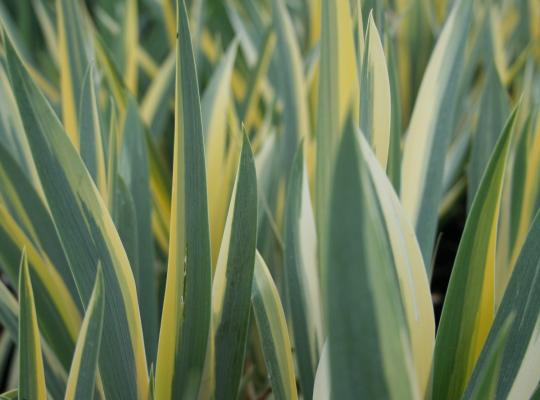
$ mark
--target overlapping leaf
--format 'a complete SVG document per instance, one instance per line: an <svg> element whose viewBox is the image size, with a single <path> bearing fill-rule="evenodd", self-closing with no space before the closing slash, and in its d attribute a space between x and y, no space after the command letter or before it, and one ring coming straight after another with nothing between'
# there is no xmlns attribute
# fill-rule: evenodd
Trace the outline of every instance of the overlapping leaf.
<svg viewBox="0 0 540 400"><path fill-rule="evenodd" d="M167 278L157 357L155 389L157 398L166 399L182 396L192 397L198 393L206 356L211 314L211 262L203 136L199 93L185 3L180 0L177 9L178 34L176 48L176 71L175 132L172 201Z"/></svg>

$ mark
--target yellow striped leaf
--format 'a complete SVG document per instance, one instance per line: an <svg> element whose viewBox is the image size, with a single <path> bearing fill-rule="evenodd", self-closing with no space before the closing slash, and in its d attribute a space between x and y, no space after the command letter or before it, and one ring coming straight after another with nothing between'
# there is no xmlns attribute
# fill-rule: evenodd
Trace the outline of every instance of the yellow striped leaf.
<svg viewBox="0 0 540 400"><path fill-rule="evenodd" d="M428 390L435 339L435 323L429 282L420 250L412 227L390 182L364 137L359 134L361 148L363 157L367 165L370 178L375 190L376 198L381 210L396 271L407 322L412 354L420 393L424 396Z"/></svg>
<svg viewBox="0 0 540 400"><path fill-rule="evenodd" d="M326 242L327 269L323 283L326 287L326 309L332 398L389 398L412 399L419 397L419 390L412 356L404 301L400 295L401 284L393 258L392 245L382 212L369 175L369 170L357 137L363 133L356 132L351 118L343 133L332 181L328 238Z"/></svg>
<svg viewBox="0 0 540 400"><path fill-rule="evenodd" d="M389 76L382 43L371 12L368 19L363 60L361 72L360 103L360 126L363 132L368 138L383 169L387 166L390 142L391 124L391 97Z"/></svg>
<svg viewBox="0 0 540 400"><path fill-rule="evenodd" d="M226 167L226 159L229 152L237 152L237 147L234 139L227 147L227 115L228 109L231 105L231 78L237 51L237 43L233 42L229 47L214 73L203 95L201 102L201 107L206 156L206 166L208 181L208 200L209 216L212 251L212 267L216 265L224 228L227 211L226 205L230 194L233 179Z"/></svg>
<svg viewBox="0 0 540 400"><path fill-rule="evenodd" d="M106 296L104 329L112 333L104 337L100 354L100 367L102 371L104 390L107 396L122 399L147 398L148 377L136 288L128 259L112 220L90 176L76 150L68 138L55 113L32 80L9 41L5 41L11 81L23 119L26 133L43 187L49 201L50 211L63 244L83 304L87 304L91 293L97 264L102 261Z"/></svg>
<svg viewBox="0 0 540 400"><path fill-rule="evenodd" d="M490 346L486 348L487 350L485 357L485 368L473 377L470 381L464 399L476 399L480 400L487 399L494 399L497 393L498 377L501 371L505 347L507 343L508 338L515 314L510 314L497 332L496 336Z"/></svg>
<svg viewBox="0 0 540 400"><path fill-rule="evenodd" d="M179 0L177 6L176 78L175 125L172 202L168 266L157 358L155 387L156 398L169 399L184 396L190 398L198 394L206 356L211 314L211 259L208 222L207 195L202 124L198 85L187 15L184 0Z"/></svg>
<svg viewBox="0 0 540 400"><path fill-rule="evenodd" d="M317 120L316 135L317 139L316 156L316 195L315 199L317 228L319 240L323 243L325 239L325 232L328 221L328 199L331 187L332 168L339 141L340 135L345 124L345 120L350 110L358 110L359 90L352 22L350 12L350 6L348 1L321 0L322 25L318 93ZM320 267L324 274L326 257L320 253L318 258L322 261Z"/></svg>
<svg viewBox="0 0 540 400"><path fill-rule="evenodd" d="M19 398L24 399L46 400L47 396L46 392L44 371L41 344L41 339L37 319L33 291L28 267L28 263L25 252L23 251L20 268L19 290L18 294L20 303L19 334L19 338L18 342L20 351L19 356Z"/></svg>
<svg viewBox="0 0 540 400"><path fill-rule="evenodd" d="M247 136L244 135L242 152L237 171L237 176L230 203L228 216L213 283L212 299L213 317L212 321L215 327L215 394L217 399L237 398L244 359L248 329L252 281L257 239L257 183L253 157Z"/></svg>
<svg viewBox="0 0 540 400"><path fill-rule="evenodd" d="M155 255L151 224L151 195L150 191L148 154L146 136L146 129L141 118L135 99L129 96L124 122L122 139L123 141L122 148L120 152L118 173L123 179L133 201L134 221L136 228L134 233L136 246L134 250L135 263L132 262L138 294L145 341L145 349L148 360L155 360L158 332L158 310L154 270Z"/></svg>
<svg viewBox="0 0 540 400"><path fill-rule="evenodd" d="M506 328L506 322L510 316L514 316L509 328L508 337L503 353L500 369L495 377L496 391L495 396L490 397L498 400L507 399L522 399L532 398L533 394L539 392L537 387L540 377L540 366L538 362L540 355L540 337L539 333L540 319L540 212L537 212L525 241L489 334L470 381L472 383L476 382L487 369L491 368L490 354L496 350L498 338ZM470 398L475 386L470 384L464 398Z"/></svg>
<svg viewBox="0 0 540 400"><path fill-rule="evenodd" d="M17 344L19 337L19 305L8 288L6 287L4 283L0 282L0 322L5 329L5 338L10 342L13 340ZM67 374L45 341L43 341L42 346L44 366L44 370L46 381L47 391L50 396L54 398L63 398L65 390L65 383L67 379ZM16 255L19 256L18 250Z"/></svg>
<svg viewBox="0 0 540 400"><path fill-rule="evenodd" d="M94 288L87 307L85 316L81 326L68 378L66 390L65 400L89 400L93 399L97 373L97 365L101 342L103 324L104 302L103 275L101 267L98 267Z"/></svg>
<svg viewBox="0 0 540 400"><path fill-rule="evenodd" d="M274 396L278 399L287 399L294 400L298 399L296 387L292 354L285 316L278 292L267 266L258 251L255 260L255 265L251 299L252 307L262 344L263 352Z"/></svg>
<svg viewBox="0 0 540 400"><path fill-rule="evenodd" d="M58 30L61 94L62 116L64 127L76 149L80 146L79 123L79 109L85 73L91 57L90 43L86 34L85 23L78 1L68 0L56 0L56 6Z"/></svg>
<svg viewBox="0 0 540 400"><path fill-rule="evenodd" d="M455 260L446 295L436 340L433 375L433 398L450 399L462 396L493 322L495 311L495 253L501 194L506 161L512 135L515 116L515 110L508 120L491 157L468 216Z"/></svg>
<svg viewBox="0 0 540 400"><path fill-rule="evenodd" d="M169 106L172 102L172 97L174 93L174 84L176 55L173 50L167 57L160 67L156 76L150 84L140 104L142 117L155 138L164 131L165 116L167 116L171 109Z"/></svg>
<svg viewBox="0 0 540 400"><path fill-rule="evenodd" d="M94 69L90 65L85 74L82 84L80 102L78 109L78 131L80 135L80 154L101 195L105 200L107 197L107 184L105 158L103 143L103 136L101 128L101 123L100 112L97 101L96 92L96 88L94 80Z"/></svg>
<svg viewBox="0 0 540 400"><path fill-rule="evenodd" d="M272 0L273 23L277 36L277 45L275 57L280 61L281 65L279 69L277 88L283 102L283 139L280 140L282 148L281 155L282 159L281 166L284 176L288 175L300 138L307 136L310 132L305 84L300 48L291 18L283 0Z"/></svg>
<svg viewBox="0 0 540 400"><path fill-rule="evenodd" d="M324 335L323 324L323 313L320 294L320 284L317 257L317 243L316 230L311 201L302 142L295 157L289 178L285 213L284 252L285 285L290 312L294 342L295 346L302 392L307 399L312 397L314 381Z"/></svg>
<svg viewBox="0 0 540 400"><path fill-rule="evenodd" d="M431 277L431 258L437 224L438 208L442 193L442 183L445 155L450 137L455 124L454 117L458 96L459 80L463 66L463 54L471 16L472 2L468 0L459 0L454 3L452 11L445 24L432 54L420 87L405 140L402 166L401 197L404 208L415 228L429 276Z"/></svg>
<svg viewBox="0 0 540 400"><path fill-rule="evenodd" d="M0 248L4 258L3 269L7 279L14 284L18 278L18 257L9 257L5 253L8 249L8 241L21 250L26 248L31 270L34 274L34 292L41 332L65 368L69 367L80 322L82 306L74 279L60 240L46 205L42 201L15 161L0 144L0 214L0 227L9 237Z"/></svg>

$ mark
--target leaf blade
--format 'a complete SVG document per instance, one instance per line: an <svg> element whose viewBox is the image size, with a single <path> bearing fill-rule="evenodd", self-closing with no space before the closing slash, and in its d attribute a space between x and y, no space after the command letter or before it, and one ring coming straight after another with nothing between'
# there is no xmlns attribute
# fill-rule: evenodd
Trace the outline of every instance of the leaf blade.
<svg viewBox="0 0 540 400"><path fill-rule="evenodd" d="M102 334L104 309L103 274L100 266L98 268L94 288L83 321L77 342L71 367L68 378L66 390L65 400L77 399L86 400L91 400L94 396L95 382L97 374L97 368Z"/></svg>
<svg viewBox="0 0 540 400"><path fill-rule="evenodd" d="M207 194L201 112L197 80L187 14L184 1L180 0L177 5L177 28L179 33L176 44L176 80L175 135L171 221L171 231L169 243L169 259L156 369L156 397L166 399L176 396L194 396L198 393L204 366L207 348L207 340L210 329L211 305L211 259L208 222ZM184 284L184 270L186 275L186 284Z"/></svg>
<svg viewBox="0 0 540 400"><path fill-rule="evenodd" d="M293 362L290 343L286 323L285 316L278 293L267 266L258 252L256 253L254 276L252 291L252 306L262 343L265 360L269 373L270 382L275 396L279 399L297 399Z"/></svg>
<svg viewBox="0 0 540 400"><path fill-rule="evenodd" d="M255 168L253 157L247 135L244 139L241 157L238 167L237 178L230 205L228 217L213 285L213 322L215 326L216 382L215 395L219 399L237 398L243 364L249 323L252 280L255 260L257 229L257 188Z"/></svg>
<svg viewBox="0 0 540 400"><path fill-rule="evenodd" d="M19 323L19 341L20 345L19 362L19 396L24 399L28 399L45 400L47 397L46 393L45 380L39 330L37 320L32 285L28 268L28 262L24 250L21 259L19 287L20 314Z"/></svg>
<svg viewBox="0 0 540 400"><path fill-rule="evenodd" d="M465 0L458 0L454 5L432 54L420 87L405 140L402 164L401 197L404 207L415 227L428 275L431 276L431 256L434 242L444 165L444 158L453 124L452 116L457 102L458 84L461 68L458 64L462 62L465 41L471 16L472 2Z"/></svg>
<svg viewBox="0 0 540 400"><path fill-rule="evenodd" d="M509 118L502 134L493 152L467 219L454 264L443 308L435 347L433 379L433 396L443 399L462 395L467 381L471 374L485 340L494 317L494 266L497 226L504 172L511 139L516 111ZM448 348L456 349L456 352L446 352Z"/></svg>

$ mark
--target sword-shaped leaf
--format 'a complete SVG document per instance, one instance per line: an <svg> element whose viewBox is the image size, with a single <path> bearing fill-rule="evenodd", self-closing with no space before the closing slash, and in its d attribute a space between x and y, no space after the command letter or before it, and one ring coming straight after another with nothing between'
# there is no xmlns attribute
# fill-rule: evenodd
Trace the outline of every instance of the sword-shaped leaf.
<svg viewBox="0 0 540 400"><path fill-rule="evenodd" d="M307 172L305 164L303 146L302 142L295 157L289 179L285 215L284 252L285 284L295 346L302 392L305 399L312 399L314 382L324 335L322 318L323 314L320 293L319 273L317 258L317 243L316 230L310 196Z"/></svg>
<svg viewBox="0 0 540 400"><path fill-rule="evenodd" d="M244 136L242 152L222 243L213 284L213 323L215 327L215 371L216 381L215 394L217 399L228 399L237 397L241 375L243 368L249 322L251 291L256 248L257 226L257 186L255 168L253 157L248 139Z"/></svg>
<svg viewBox="0 0 540 400"><path fill-rule="evenodd" d="M144 335L147 360L155 360L158 332L157 303L154 246L151 223L152 204L151 200L149 170L148 153L146 139L145 127L139 114L138 107L131 95L128 99L122 138L123 142L120 154L118 171L126 184L133 201L135 215L136 235L136 269L135 279L137 286Z"/></svg>
<svg viewBox="0 0 540 400"><path fill-rule="evenodd" d="M262 348L274 396L279 399L297 400L297 394L293 360L285 316L278 292L268 268L258 251L256 255L251 299L252 307L262 344Z"/></svg>
<svg viewBox="0 0 540 400"><path fill-rule="evenodd" d="M175 127L172 202L167 277L157 357L155 390L156 398L163 399L177 398L181 396L192 397L198 393L206 357L208 336L210 331L211 305L211 259L209 235L206 180L203 137L199 92L186 8L183 0L177 3L176 82Z"/></svg>
<svg viewBox="0 0 540 400"><path fill-rule="evenodd" d="M111 218L100 195L76 150L68 138L55 113L32 80L9 41L5 41L10 77L34 160L49 204L50 210L69 262L83 305L87 304L91 294L98 261L103 267L106 297L104 328L108 333L103 339L99 362L102 373L105 396L121 399L147 398L148 376L136 289L129 262Z"/></svg>
<svg viewBox="0 0 540 400"><path fill-rule="evenodd" d="M79 118L85 73L91 59L91 42L88 37L85 22L79 1L67 0L56 0L56 6L58 30L61 92L62 118L65 129L75 147L80 148Z"/></svg>
<svg viewBox="0 0 540 400"><path fill-rule="evenodd" d="M429 276L431 277L431 259L437 224L439 204L441 198L445 156L451 134L455 125L455 110L458 98L459 79L462 71L464 49L471 18L472 1L466 0L459 0L454 3L452 11L447 20L432 54L420 87L405 140L402 168L401 197L404 208L415 228Z"/></svg>
<svg viewBox="0 0 540 400"><path fill-rule="evenodd" d="M44 371L41 344L41 339L37 319L33 291L28 266L28 262L24 250L21 259L19 286L19 293L18 291L20 305L19 328L19 398L24 399L46 400L47 396L46 392Z"/></svg>
<svg viewBox="0 0 540 400"><path fill-rule="evenodd" d="M360 106L360 125L362 132L366 135L374 150L378 160L385 169L387 165L390 144L391 124L391 97L389 76L382 43L371 12L368 19L363 62L361 73Z"/></svg>
<svg viewBox="0 0 540 400"><path fill-rule="evenodd" d="M331 193L326 263L330 266L324 275L327 296L326 307L332 398L340 399L351 398L391 398L412 399L418 397L419 391L413 364L406 317L387 228L368 173L368 168L356 135L363 135L356 131L350 118L342 137L332 181L334 182Z"/></svg>
<svg viewBox="0 0 540 400"><path fill-rule="evenodd" d="M505 327L505 322L510 315L514 315L509 331L499 372L496 377L496 399L524 399L529 398L534 394L540 379L540 366L538 362L540 354L540 211L535 217L518 259L485 344L470 381L475 382L490 365L489 356L497 345L497 339ZM471 398L474 385L470 385L465 395L466 399Z"/></svg>
<svg viewBox="0 0 540 400"><path fill-rule="evenodd" d="M495 308L494 290L495 286L495 255L501 193L506 162L511 140L515 115L515 110L508 120L490 159L467 218L450 279L442 312L436 340L433 375L433 397L440 399L453 399L462 395L481 351L494 318Z"/></svg>
<svg viewBox="0 0 540 400"><path fill-rule="evenodd" d="M94 397L96 378L98 370L97 365L101 342L102 335L104 306L103 277L101 267L98 267L96 280L79 334L67 383L65 400L92 400Z"/></svg>
<svg viewBox="0 0 540 400"><path fill-rule="evenodd" d="M358 82L352 20L348 1L321 0L322 29L319 73L316 135L317 139L316 156L316 187L315 210L318 238L323 244L329 220L328 212L329 208L328 203L332 185L332 170L341 134L348 114L351 109L359 109L355 105L359 100L359 87ZM323 254L325 246L320 246L319 258L321 262L320 269L324 276L326 258Z"/></svg>

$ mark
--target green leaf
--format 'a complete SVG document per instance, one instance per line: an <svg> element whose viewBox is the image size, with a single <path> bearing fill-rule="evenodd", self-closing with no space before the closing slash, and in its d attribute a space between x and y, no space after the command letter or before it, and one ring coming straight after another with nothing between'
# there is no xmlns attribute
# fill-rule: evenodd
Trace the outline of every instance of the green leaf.
<svg viewBox="0 0 540 400"><path fill-rule="evenodd" d="M120 74L109 53L106 45L104 39L100 36L98 32L94 32L94 42L96 57L107 84L120 111L123 112L126 106L126 96L127 90Z"/></svg>
<svg viewBox="0 0 540 400"><path fill-rule="evenodd" d="M215 393L217 399L229 399L237 397L241 375L243 368L250 309L252 281L255 258L257 230L257 185L254 161L249 142L244 134L243 146L235 186L232 196L223 239L214 279L212 296L213 306L213 323L215 327L215 368L216 384Z"/></svg>
<svg viewBox="0 0 540 400"><path fill-rule="evenodd" d="M324 276L327 296L326 307L332 397L337 399L354 398L414 398L419 395L410 350L406 320L390 244L383 217L368 174L368 169L357 139L353 123L350 119L342 136L332 181L333 185L330 200L328 236L326 255L329 268Z"/></svg>
<svg viewBox="0 0 540 400"><path fill-rule="evenodd" d="M0 397L1 400L18 400L19 398L19 391L18 389L14 389L7 392L1 394Z"/></svg>
<svg viewBox="0 0 540 400"><path fill-rule="evenodd" d="M494 290L495 286L495 258L497 231L504 172L512 135L516 111L510 117L493 152L467 219L452 271L439 325L435 348L433 379L433 397L443 399L452 399L462 395L484 343L494 318L495 306Z"/></svg>
<svg viewBox="0 0 540 400"><path fill-rule="evenodd" d="M368 19L360 81L361 81L360 96L360 128L367 137L372 146L379 161L384 168L387 166L391 136L391 120L392 108L390 82L382 42L373 18L373 13L370 13Z"/></svg>
<svg viewBox="0 0 540 400"><path fill-rule="evenodd" d="M67 133L75 147L80 149L79 116L82 111L80 108L83 91L85 72L92 57L93 50L87 36L86 27L79 1L65 0L56 0L59 51L62 119Z"/></svg>
<svg viewBox="0 0 540 400"><path fill-rule="evenodd" d="M533 395L540 380L540 366L538 362L540 351L540 343L538 333L540 325L540 213L539 211L533 221L500 305L483 349L470 380L474 382L490 365L489 358L497 344L497 339L505 328L505 324L509 316L514 315L509 331L499 373L497 375L497 382L496 399L519 398L528 398ZM470 386L464 397L469 399L472 390Z"/></svg>
<svg viewBox="0 0 540 400"><path fill-rule="evenodd" d="M18 342L20 351L19 356L19 398L24 399L44 400L47 398L42 354L41 349L41 339L38 326L31 280L28 268L28 262L24 250L21 259L19 286L20 318L19 319L19 338Z"/></svg>
<svg viewBox="0 0 540 400"><path fill-rule="evenodd" d="M267 75L268 70L274 51L276 44L276 35L271 26L269 27L262 41L260 56L257 61L257 63L253 69L247 85L246 95L240 109L240 118L243 122L246 130L249 132L253 124L257 109L258 102L262 84Z"/></svg>
<svg viewBox="0 0 540 400"><path fill-rule="evenodd" d="M107 207L112 214L114 207L115 197L117 194L118 168L119 164L118 160L119 156L119 150L118 150L120 141L119 137L120 135L117 124L117 115L115 106L111 102L110 107L108 133L107 160Z"/></svg>
<svg viewBox="0 0 540 400"><path fill-rule="evenodd" d="M176 58L174 50L168 56L162 64L157 75L150 84L141 102L141 114L143 119L155 138L159 137L163 132L167 114L168 116L170 111L171 98L174 93L175 64Z"/></svg>
<svg viewBox="0 0 540 400"><path fill-rule="evenodd" d="M401 197L403 205L415 228L428 274L431 278L431 260L437 224L438 210L441 197L445 155L455 123L454 115L459 93L458 88L463 65L463 54L471 17L472 2L468 0L459 0L454 2L452 11L449 15L432 54L420 87L405 140L402 166Z"/></svg>
<svg viewBox="0 0 540 400"><path fill-rule="evenodd" d="M111 214L117 230L130 263L137 287L138 288L139 271L138 252L138 228L134 200L124 180L121 176L117 176L115 181L113 204Z"/></svg>
<svg viewBox="0 0 540 400"><path fill-rule="evenodd" d="M18 343L19 337L19 305L9 290L2 281L0 284L0 322L4 328L6 335L4 336L8 341ZM44 369L47 385L47 392L54 398L63 398L65 390L65 383L67 379L67 374L58 360L55 354L51 351L46 342L43 342ZM12 373L14 369L19 369L16 361L11 365Z"/></svg>
<svg viewBox="0 0 540 400"><path fill-rule="evenodd" d="M103 323L104 306L103 275L101 267L98 266L95 285L92 293L80 331L69 374L66 391L65 399L90 400L94 398L94 392L97 373L97 365L101 342Z"/></svg>
<svg viewBox="0 0 540 400"><path fill-rule="evenodd" d="M376 200L380 207L384 223L388 236L388 242L399 284L400 293L406 317L412 355L420 392L423 397L429 386L435 337L435 321L429 282L418 243L415 236L414 231L385 172L364 136L358 135L363 158L366 163Z"/></svg>
<svg viewBox="0 0 540 400"><path fill-rule="evenodd" d="M80 154L88 170L100 192L103 198L107 198L107 183L104 146L103 145L103 135L101 129L102 123L96 96L96 86L94 80L94 68L90 65L87 69L82 83L80 99L77 99L78 103L78 131L80 135Z"/></svg>
<svg viewBox="0 0 540 400"><path fill-rule="evenodd" d="M279 400L284 399L297 400L297 394L292 353L284 312L277 289L273 281L267 266L257 251L255 262L254 276L251 299L252 307L262 344L262 348L274 397Z"/></svg>
<svg viewBox="0 0 540 400"><path fill-rule="evenodd" d="M280 166L286 175L288 174L300 139L310 134L307 102L301 54L300 49L293 24L284 0L272 0L272 22L277 35L277 45L275 59L279 60L280 65L277 69L277 90L283 102L283 139L279 141L283 147Z"/></svg>
<svg viewBox="0 0 540 400"><path fill-rule="evenodd" d="M471 205L492 152L497 142L498 137L504 127L506 117L509 113L509 103L506 91L502 85L494 63L490 62L487 67L486 80L478 113L478 120L475 133L473 137L467 180L468 194L467 196L469 209Z"/></svg>
<svg viewBox="0 0 540 400"><path fill-rule="evenodd" d="M508 338L509 333L515 316L511 313L504 322L493 341L486 354L485 361L486 368L481 371L475 376L470 381L466 392L465 399L473 399L478 400L495 398L498 381L498 376L500 372L502 364L504 351Z"/></svg>
<svg viewBox="0 0 540 400"><path fill-rule="evenodd" d="M0 193L3 198L0 202L0 226L9 236L9 240L18 248L17 257L5 257L2 268L11 284L17 282L19 271L18 253L26 248L33 280L37 313L41 332L65 368L69 368L81 317L82 304L64 251L53 221L45 205L36 191L16 162L0 143ZM10 252L7 239L0 244L0 253Z"/></svg>
<svg viewBox="0 0 540 400"><path fill-rule="evenodd" d="M147 393L148 377L141 324L135 284L128 259L112 220L88 172L49 104L30 78L10 42L6 40L6 50L11 81L40 178L49 202L50 211L64 248L83 304L87 304L92 290L97 263L102 262L106 295L104 329L110 333L103 338L99 362L102 375L105 394L109 397L130 399L146 397Z"/></svg>
<svg viewBox="0 0 540 400"><path fill-rule="evenodd" d="M237 42L233 41L213 73L210 81L203 95L201 105L203 128L203 134L205 142L206 166L208 180L208 200L212 253L212 266L216 265L223 233L227 211L227 205L232 185L234 169L228 174L227 165L227 155L236 147L234 144L227 146L227 113L232 105L231 78L237 51Z"/></svg>
<svg viewBox="0 0 540 400"><path fill-rule="evenodd" d="M346 123L347 116L351 109L357 110L356 104L359 100L359 89L356 62L356 56L349 2L345 1L326 1L321 1L321 18L320 65L318 89L317 119L316 134L317 141L316 156L316 181L315 212L318 237L322 244L326 239L326 232L329 220L329 200L332 184L332 170L341 134ZM319 254L321 277L325 274L325 264L327 257L323 254L325 247L321 245Z"/></svg>
<svg viewBox="0 0 540 400"><path fill-rule="evenodd" d="M0 101L3 105L0 109L0 141L5 148L16 161L27 177L35 186L39 182L38 175L32 160L29 145L24 134L24 128L22 122L7 74L4 64L0 64Z"/></svg>
<svg viewBox="0 0 540 400"><path fill-rule="evenodd" d="M145 135L145 127L139 114L138 108L134 99L129 96L122 137L123 143L120 154L118 172L125 182L133 200L136 228L136 247L135 251L136 263L133 267L137 271L134 275L137 288L144 334L146 355L148 361L155 360L158 334L158 314L155 267L155 253L151 222L152 205L151 200L148 153Z"/></svg>
<svg viewBox="0 0 540 400"><path fill-rule="evenodd" d="M122 15L121 35L119 39L122 57L120 70L122 71L125 84L132 94L136 96L138 87L138 67L137 50L139 45L138 8L137 0L125 0L123 5L124 7Z"/></svg>
<svg viewBox="0 0 540 400"><path fill-rule="evenodd" d="M391 127L389 151L388 156L387 173L397 193L400 193L401 177L401 137L402 133L401 118L401 110L397 61L392 40L388 39L384 42L387 43L387 61L389 72L389 78L391 97Z"/></svg>
<svg viewBox="0 0 540 400"><path fill-rule="evenodd" d="M211 315L211 265L203 136L199 92L186 8L183 0L177 4L176 81L175 131L172 202L167 277L156 368L156 398L163 399L177 398L181 396L193 397L198 393L206 357Z"/></svg>
<svg viewBox="0 0 540 400"><path fill-rule="evenodd" d="M307 171L305 165L303 143L298 148L289 178L285 214L284 237L285 245L284 254L285 284L292 325L292 329L302 392L304 398L311 399L313 395L313 387L323 339L322 307L320 293L319 273L317 259L317 243L316 230L309 190Z"/></svg>
<svg viewBox="0 0 540 400"><path fill-rule="evenodd" d="M13 296L10 291L2 281L0 284L0 320L3 327L10 336L11 334L13 341L18 341L19 308L19 305L16 300Z"/></svg>

